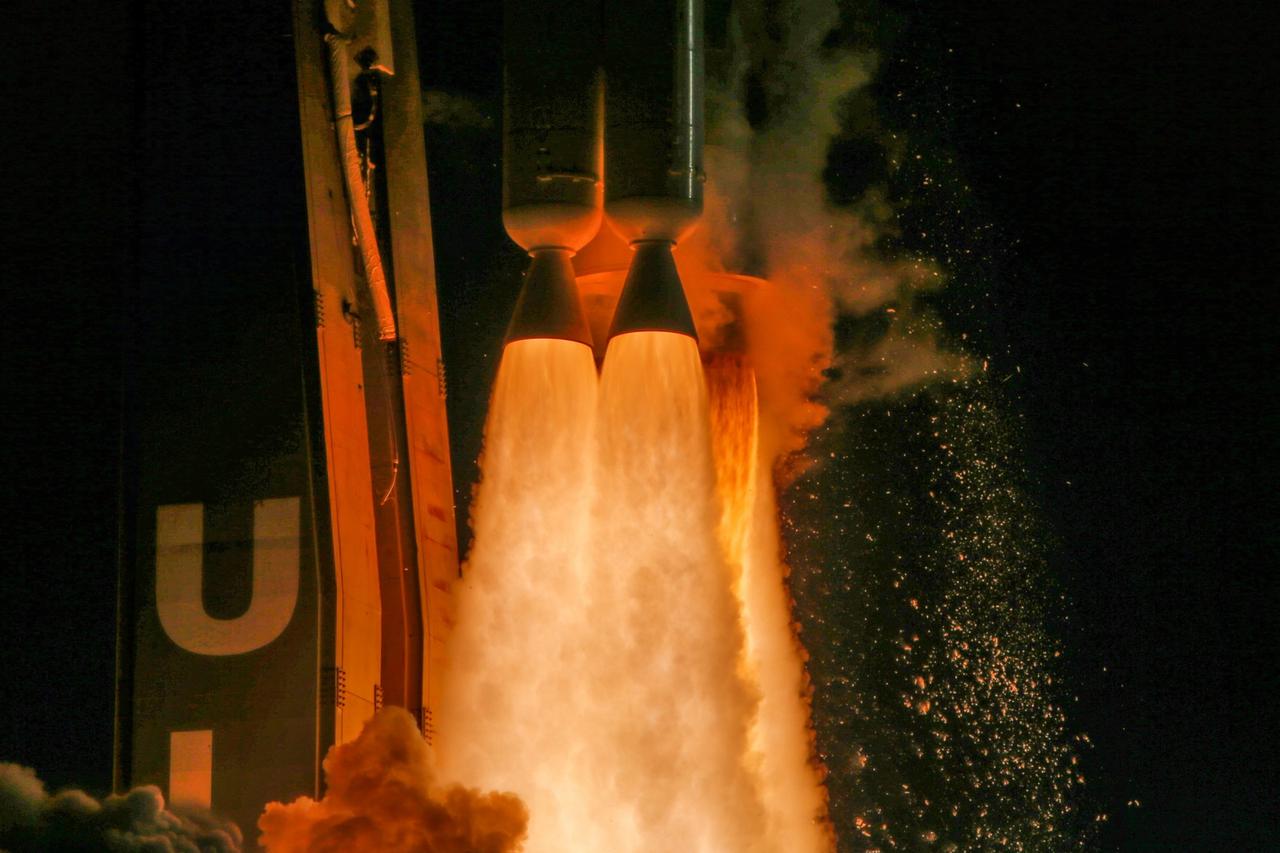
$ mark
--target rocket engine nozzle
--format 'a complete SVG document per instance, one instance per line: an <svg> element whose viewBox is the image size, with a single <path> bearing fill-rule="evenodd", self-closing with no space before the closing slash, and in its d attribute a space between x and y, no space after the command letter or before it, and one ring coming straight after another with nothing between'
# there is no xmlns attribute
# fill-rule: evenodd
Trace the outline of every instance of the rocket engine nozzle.
<svg viewBox="0 0 1280 853"><path fill-rule="evenodd" d="M644 331L662 331L679 333L697 340L697 334L687 299L672 254L673 243L665 240L637 241L633 245L634 253L612 322L609 335L610 339L622 334Z"/></svg>
<svg viewBox="0 0 1280 853"><path fill-rule="evenodd" d="M532 261L524 277L521 292L506 337L506 343L529 339L558 339L574 341L592 347L592 338L588 322L582 306L568 248L553 247L537 249L531 252Z"/></svg>
<svg viewBox="0 0 1280 853"><path fill-rule="evenodd" d="M672 247L695 226L703 207L704 60L702 24L704 0L634 0L605 4L605 152L608 174L605 184L605 210L611 227L632 245L634 252L610 329L610 338L634 331L671 331L698 339L688 303L672 254Z"/></svg>
<svg viewBox="0 0 1280 853"><path fill-rule="evenodd" d="M602 76L598 68L598 14L594 0L563 0L553 3L507 0L504 4L503 223L508 235L532 256L505 341L528 339L564 339L592 346L590 329L579 295L570 257L596 236L603 218L600 184L603 170L601 138Z"/></svg>

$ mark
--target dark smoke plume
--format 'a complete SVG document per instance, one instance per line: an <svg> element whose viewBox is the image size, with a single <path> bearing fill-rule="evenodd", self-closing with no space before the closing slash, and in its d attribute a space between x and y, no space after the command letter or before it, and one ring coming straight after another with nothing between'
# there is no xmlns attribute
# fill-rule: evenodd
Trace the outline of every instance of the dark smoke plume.
<svg viewBox="0 0 1280 853"><path fill-rule="evenodd" d="M457 786L440 789L434 779L428 749L412 718L403 708L384 708L371 719L355 741L331 749L324 762L328 794L318 802L304 796L290 804L270 803L259 820L262 846L271 853L513 853L521 848L529 818L522 800L509 793L485 793Z"/></svg>
<svg viewBox="0 0 1280 853"><path fill-rule="evenodd" d="M66 790L51 796L33 770L16 764L0 763L0 850L9 853L43 853L47 851L97 853L238 853L243 837L235 825L204 814L177 814L166 809L163 796L155 786L141 786L123 795L111 795L100 801L79 790Z"/></svg>

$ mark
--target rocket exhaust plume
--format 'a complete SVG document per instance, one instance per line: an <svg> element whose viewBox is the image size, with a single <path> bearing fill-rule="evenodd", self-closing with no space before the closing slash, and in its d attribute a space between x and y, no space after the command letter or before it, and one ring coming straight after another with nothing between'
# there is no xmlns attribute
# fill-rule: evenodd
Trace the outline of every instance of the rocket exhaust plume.
<svg viewBox="0 0 1280 853"><path fill-rule="evenodd" d="M785 580L787 571L778 558L781 550L775 492L770 476L772 457L760 442L759 409L755 373L743 354L712 355L705 368L711 411L712 440L721 506L719 533L725 557L734 576L744 630L744 669L760 695L750 731L750 750L758 756L761 790L771 833L785 850L820 851L834 848L834 838L827 817L827 796L823 783L824 769L814 761L814 736L810 725L809 682L805 667L807 655L792 626L792 605Z"/></svg>
<svg viewBox="0 0 1280 853"><path fill-rule="evenodd" d="M601 382L597 451L598 480L593 518L593 601L612 617L603 622L593 673L603 700L595 709L596 719L625 760L613 762L606 786L638 828L627 850L751 851L788 849L769 836L748 734L759 696L741 669L744 639L731 571L718 542L719 510L706 387L696 341L686 336L663 332L622 334L610 342Z"/></svg>
<svg viewBox="0 0 1280 853"><path fill-rule="evenodd" d="M601 221L600 189L579 179L600 174L599 101L579 30L597 17L583 4L508 3L504 222L511 237L535 256L493 389L473 518L474 546L455 594L456 620L438 715L440 772L450 780L515 792L530 806L528 852L817 853L831 848L820 778L811 764L804 676L777 557L774 506L760 496L754 373L742 358L718 372L713 416L696 328L672 250L692 229L702 209L702 9L699 0L645 0L605 6L605 155L610 171L603 199L611 227L633 251L598 379L588 337L564 330L578 295L562 273ZM533 60L549 51L549 32L569 54L552 81ZM766 703L761 688L782 694Z"/></svg>
<svg viewBox="0 0 1280 853"><path fill-rule="evenodd" d="M585 666L594 645L592 624L610 616L596 612L587 596L587 515L591 497L591 455L597 395L596 369L591 349L561 340L523 340L506 345L490 403L480 484L473 510L474 544L457 593L458 622L450 639L449 664L439 715L441 771L446 777L516 791L531 808L529 851L614 849L592 797L599 767L608 761L607 744L584 725L584 711L596 697Z"/></svg>
<svg viewBox="0 0 1280 853"><path fill-rule="evenodd" d="M589 349L562 340L523 340L506 346L492 398L473 524L477 537L457 595L457 619L439 717L441 769L448 779L517 792L531 808L529 851L596 849L651 851L676 838L690 850L721 849L799 853L832 849L820 768L813 764L803 652L795 639L781 563L770 464L760 438L754 372L744 353L713 355L705 367L693 337L665 332L636 332L613 337L598 381Z"/></svg>
<svg viewBox="0 0 1280 853"><path fill-rule="evenodd" d="M696 341L679 333L647 332L618 335L610 344L598 390L591 351L564 341L519 341L506 347L493 397L474 521L477 539L458 594L458 614L440 718L442 771L448 778L516 792L530 807L529 853L573 850L650 851L798 851L818 849L780 831L762 800L761 763L750 742L760 695L743 668L745 642L732 567L721 546L719 498L706 387Z"/></svg>

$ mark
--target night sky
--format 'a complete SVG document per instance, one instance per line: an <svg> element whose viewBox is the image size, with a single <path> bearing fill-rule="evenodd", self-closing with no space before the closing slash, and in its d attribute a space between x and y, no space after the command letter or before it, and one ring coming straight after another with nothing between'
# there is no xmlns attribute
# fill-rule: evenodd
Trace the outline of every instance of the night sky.
<svg viewBox="0 0 1280 853"><path fill-rule="evenodd" d="M922 191L908 169L886 170L881 152L849 136L832 148L827 181L834 202L883 180L901 200L902 248L936 258L952 279L935 308L950 335L990 362L991 393L1026 500L1035 510L1047 640L1056 645L1067 731L1087 734L1083 810L1110 815L1089 845L1104 850L1258 850L1274 848L1280 809L1274 772L1275 606L1274 381L1262 358L1275 342L1262 256L1277 234L1275 154L1263 141L1274 99L1259 77L1264 53L1260 10L1223 4L1203 7L997 1L855 4L830 44L871 44L882 56L872 95L883 126L901 134L939 181ZM110 783L120 376L137 245L138 184L138 110L150 85L136 62L142 10L117 15L67 3L25 7L11 29L25 50L9 83L6 231L24 242L4 255L5 529L0 560L0 758L34 766L54 786L76 784L101 793ZM469 495L486 395L523 258L503 237L499 217L500 3L451 1L419 9L423 83L475 107L462 125L427 128L458 494ZM837 452L862 459L883 412L859 412ZM254 115L229 101L228 119L252 127Z"/></svg>

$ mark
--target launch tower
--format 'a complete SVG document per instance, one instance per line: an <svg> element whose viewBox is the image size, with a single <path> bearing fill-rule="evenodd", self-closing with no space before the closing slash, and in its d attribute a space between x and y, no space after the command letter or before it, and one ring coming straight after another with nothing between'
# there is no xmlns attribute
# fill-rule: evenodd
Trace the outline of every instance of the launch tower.
<svg viewBox="0 0 1280 853"><path fill-rule="evenodd" d="M144 93L139 104L140 276L130 306L132 349L127 385L119 604L116 787L155 783L172 802L208 806L238 821L251 848L264 803L321 793L321 759L330 745L350 740L379 705L400 704L416 715L427 738L450 612L449 587L458 567L415 38L410 0L274 4L234 1L216 6L146 2L141 16Z"/></svg>

